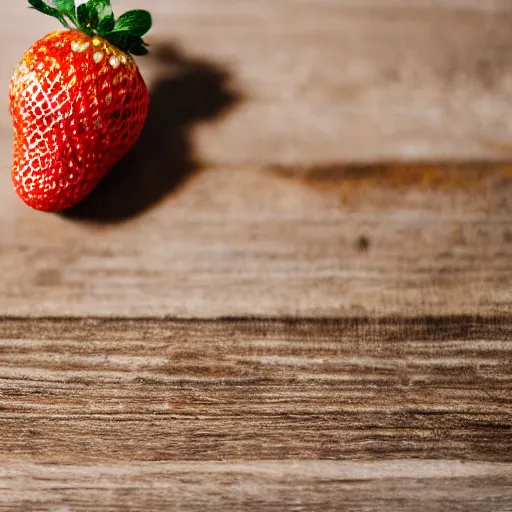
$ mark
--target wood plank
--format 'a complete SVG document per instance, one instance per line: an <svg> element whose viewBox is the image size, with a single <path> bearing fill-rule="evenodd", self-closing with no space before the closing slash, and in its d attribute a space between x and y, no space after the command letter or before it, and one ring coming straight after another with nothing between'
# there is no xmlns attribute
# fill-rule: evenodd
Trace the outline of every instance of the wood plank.
<svg viewBox="0 0 512 512"><path fill-rule="evenodd" d="M508 165L397 165L288 167L232 169L209 169L175 182L166 165L146 166L147 152L142 150L110 176L87 202L67 217L40 214L25 207L7 188L0 190L0 216L3 220L0 242L0 314L32 316L172 316L209 318L250 315L321 316L449 314L508 314L512 308L512 167Z"/></svg>
<svg viewBox="0 0 512 512"><path fill-rule="evenodd" d="M4 319L0 321L0 452L3 462L77 465L190 460L306 460L325 459L348 460L431 459L512 462L512 318L449 317L371 320L367 319L283 321L253 320L196 321L152 320Z"/></svg>
<svg viewBox="0 0 512 512"><path fill-rule="evenodd" d="M156 57L140 61L149 82L156 85L177 71L176 62L158 50L176 42L188 67L201 63L202 69L232 74L231 84L213 79L183 88L169 85L162 129L169 139L193 135L193 146L200 158L214 165L280 165L407 159L509 158L512 154L512 136L510 90L512 66L512 10L507 0L413 0L409 1L297 0L238 0L177 1L151 0L144 5L154 12L155 28L150 38ZM24 2L10 2L1 20L5 65L0 72L1 83L7 83L12 68L35 37L53 29L56 23L28 11ZM8 115L0 119L2 165L8 165L11 131ZM228 87L235 90L241 101L206 106ZM139 6L136 0L116 1L117 11ZM6 112L6 95L1 96L0 107Z"/></svg>
<svg viewBox="0 0 512 512"><path fill-rule="evenodd" d="M231 511L238 510L271 511L286 510L319 512L339 510L342 502L343 509L351 512L373 510L396 512L419 510L433 512L449 510L476 512L505 512L512 509L512 465L504 464L416 461L376 462L370 463L319 461L311 462L294 461L288 462L230 463L174 463L170 464L146 463L119 466L111 465L58 467L32 464L0 466L0 509L12 511L41 510L66 510L81 511L101 509L108 512L144 510Z"/></svg>

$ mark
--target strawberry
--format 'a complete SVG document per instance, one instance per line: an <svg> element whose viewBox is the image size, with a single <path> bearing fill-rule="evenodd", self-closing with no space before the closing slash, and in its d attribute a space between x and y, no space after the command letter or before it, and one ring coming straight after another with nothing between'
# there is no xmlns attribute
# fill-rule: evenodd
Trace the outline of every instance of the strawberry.
<svg viewBox="0 0 512 512"><path fill-rule="evenodd" d="M16 192L25 203L35 209L50 212L62 211L80 202L128 152L139 138L147 116L149 104L149 93L132 55L143 55L147 53L146 44L142 38L151 27L151 16L147 11L139 10L128 11L116 20L109 0L89 0L76 7L74 0L54 0L52 6L42 0L28 0L34 9L58 19L66 28L51 33L34 44L25 54L15 71L10 84L10 107L14 128L14 157L12 177Z"/></svg>

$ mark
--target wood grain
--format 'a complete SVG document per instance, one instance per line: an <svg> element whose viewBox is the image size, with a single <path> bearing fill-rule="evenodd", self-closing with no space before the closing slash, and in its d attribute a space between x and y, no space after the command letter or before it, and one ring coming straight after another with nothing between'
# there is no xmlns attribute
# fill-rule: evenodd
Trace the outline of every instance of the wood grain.
<svg viewBox="0 0 512 512"><path fill-rule="evenodd" d="M126 212L126 205L141 193L140 180L146 179L143 165L126 183L122 174L112 175L74 217L50 216L31 211L15 198L0 203L3 222L0 244L0 312L7 315L38 316L171 316L210 318L225 316L350 316L357 315L476 314L489 315L510 313L512 301L512 183L510 166L470 164L456 168L441 165L430 167L410 165L314 168L314 180L302 168L291 172L279 169L231 171L222 169L206 170L143 214L125 223L109 222L109 214Z"/></svg>
<svg viewBox="0 0 512 512"><path fill-rule="evenodd" d="M340 510L440 510L512 511L512 123L512 6L509 0L195 0L149 0L143 5L155 14L151 57L139 61L152 93L150 117L139 145L80 207L59 216L31 212L15 198L7 171L0 177L0 510ZM3 50L0 79L5 85L26 47L56 25L27 10L23 2L9 2L0 21ZM0 166L10 168L12 138L6 96L0 96ZM139 0L117 0L117 11L141 6Z"/></svg>
<svg viewBox="0 0 512 512"><path fill-rule="evenodd" d="M287 462L226 463L146 463L121 466L116 465L52 467L32 464L0 466L0 510L19 511L74 511L97 510L108 511L205 510L220 511L233 510L276 511L285 510L323 512L343 509L352 512L379 510L386 512L399 512L415 510L438 512L449 510L469 512L509 512L512 508L512 465L502 464L423 461L382 462L364 463L325 461L310 462L293 461Z"/></svg>
<svg viewBox="0 0 512 512"><path fill-rule="evenodd" d="M1 320L0 329L0 452L9 460L57 464L121 463L133 461L319 459L379 460L409 458L512 462L512 343L512 319L490 318L451 318L311 320L226 320L222 321L126 320Z"/></svg>

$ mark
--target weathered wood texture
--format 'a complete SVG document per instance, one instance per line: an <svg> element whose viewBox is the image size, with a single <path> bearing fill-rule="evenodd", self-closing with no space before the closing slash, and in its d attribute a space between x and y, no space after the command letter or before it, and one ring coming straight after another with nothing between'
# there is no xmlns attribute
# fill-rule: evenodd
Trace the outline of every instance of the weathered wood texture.
<svg viewBox="0 0 512 512"><path fill-rule="evenodd" d="M505 163L512 155L512 5L509 0L195 0L152 0L143 5L155 13L151 58L139 60L153 92L150 118L139 145L83 205L62 217L29 211L15 198L9 179L11 132L6 96L0 96L0 167L0 306L0 510L340 510L450 510L512 511L512 165ZM3 46L0 80L6 86L13 67L33 40L56 25L31 12L21 2L6 2L0 22ZM116 1L117 11L141 6L139 0ZM268 320L236 318L255 315Z"/></svg>
<svg viewBox="0 0 512 512"><path fill-rule="evenodd" d="M1 320L0 327L0 451L3 459L58 464L116 463L126 461L320 459L368 459L433 458L512 462L512 318L461 318L309 320L269 321L246 320L204 321L128 320Z"/></svg>
<svg viewBox="0 0 512 512"><path fill-rule="evenodd" d="M133 221L116 225L93 225L31 211L13 197L0 204L3 221L0 243L0 312L7 315L51 316L154 316L211 317L245 315L294 315L319 316L449 314L507 314L512 310L512 172L510 166L471 165L459 167L419 166L332 167L290 175L286 169L229 171L211 170L203 172L180 191ZM140 197L145 168L128 183L121 174L113 175L76 214L104 221L103 214L126 212L126 201Z"/></svg>
<svg viewBox="0 0 512 512"><path fill-rule="evenodd" d="M294 461L290 462L225 463L135 463L129 467L117 465L53 467L32 464L17 466L0 467L0 510L17 511L71 511L100 510L109 512L178 510L189 511L297 511L320 512L344 510L350 512L377 510L385 512L421 511L434 512L449 511L472 512L509 512L512 508L512 465L504 464L416 461L385 463L348 463L329 461L314 462Z"/></svg>

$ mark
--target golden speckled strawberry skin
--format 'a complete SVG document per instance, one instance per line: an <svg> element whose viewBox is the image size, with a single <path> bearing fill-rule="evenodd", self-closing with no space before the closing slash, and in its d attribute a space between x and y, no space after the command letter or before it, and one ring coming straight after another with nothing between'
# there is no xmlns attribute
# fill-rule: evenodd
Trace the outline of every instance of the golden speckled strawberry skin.
<svg viewBox="0 0 512 512"><path fill-rule="evenodd" d="M48 35L34 44L25 54L12 76L9 93L14 132L14 151L12 178L17 194L28 205L37 210L55 212L67 209L83 200L119 160L123 158L139 138L146 120L149 106L149 92L133 58L98 36L91 37L77 30L59 30Z"/></svg>

